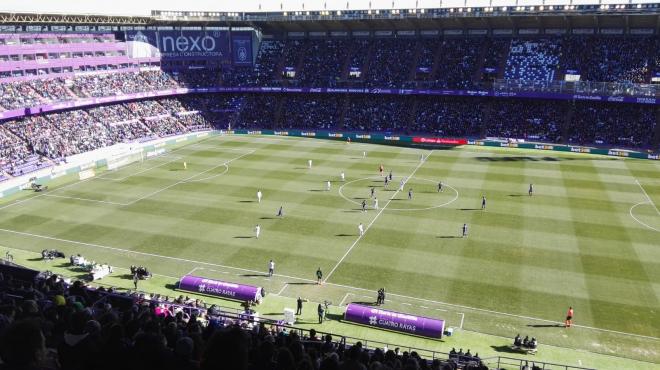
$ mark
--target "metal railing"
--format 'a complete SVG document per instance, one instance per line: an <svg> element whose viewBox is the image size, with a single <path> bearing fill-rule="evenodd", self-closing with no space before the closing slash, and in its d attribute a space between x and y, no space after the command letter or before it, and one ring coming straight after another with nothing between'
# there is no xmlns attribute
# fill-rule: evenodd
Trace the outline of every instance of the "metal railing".
<svg viewBox="0 0 660 370"><path fill-rule="evenodd" d="M510 357L496 356L482 359L482 362L489 368L513 370L525 369L534 370L538 369L543 370L594 370L590 368L545 362L532 360L512 358ZM527 365L527 368L523 367Z"/></svg>
<svg viewBox="0 0 660 370"><path fill-rule="evenodd" d="M496 80L493 85L493 91L519 92L523 91L544 92L593 95L614 96L653 97L653 98L660 97L660 84L643 84L627 82L618 82L564 81L538 81L516 80Z"/></svg>

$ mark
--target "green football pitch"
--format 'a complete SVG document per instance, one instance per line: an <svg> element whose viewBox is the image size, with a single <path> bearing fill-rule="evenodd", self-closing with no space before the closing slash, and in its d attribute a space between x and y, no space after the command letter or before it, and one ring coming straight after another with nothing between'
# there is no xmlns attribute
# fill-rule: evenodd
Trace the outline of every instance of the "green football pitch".
<svg viewBox="0 0 660 370"><path fill-rule="evenodd" d="M188 273L225 280L260 285L276 298L301 296L316 302L328 300L338 307L349 302L375 302L375 291L383 286L388 293L384 308L445 319L450 327L511 338L517 334L536 336L544 344L630 358L660 364L660 163L585 155L472 147L436 150L280 137L245 136L216 136L172 149L162 155L111 171L98 171L96 178L80 181L68 177L57 179L48 192L24 194L0 201L0 247L36 252L49 247L123 268L142 264L161 277L174 279ZM569 306L575 308L574 328L560 327ZM394 180L386 187L378 169L381 163ZM274 278L264 276L270 258L276 262ZM323 284L316 285L316 269L323 270ZM468 224L468 237L462 237L462 224ZM372 187L380 207L374 210ZM529 183L535 184L533 197L528 195ZM255 238L255 225L261 228L259 239ZM481 209L482 196L486 198L486 210ZM366 200L367 212L362 211L361 201ZM281 205L284 216L275 216ZM363 224L364 236L357 230Z"/></svg>

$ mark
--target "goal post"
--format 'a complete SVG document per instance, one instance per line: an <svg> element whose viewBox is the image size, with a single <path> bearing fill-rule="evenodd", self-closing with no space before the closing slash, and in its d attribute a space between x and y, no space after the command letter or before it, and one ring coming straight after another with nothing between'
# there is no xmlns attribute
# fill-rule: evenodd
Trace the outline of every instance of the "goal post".
<svg viewBox="0 0 660 370"><path fill-rule="evenodd" d="M80 171L79 174L79 179L81 180L85 180L94 177L96 174L94 169L92 168L89 169Z"/></svg>
<svg viewBox="0 0 660 370"><path fill-rule="evenodd" d="M144 154L141 150L139 151L131 152L113 156L106 159L107 163L107 170L115 170L133 163L140 162L144 161Z"/></svg>

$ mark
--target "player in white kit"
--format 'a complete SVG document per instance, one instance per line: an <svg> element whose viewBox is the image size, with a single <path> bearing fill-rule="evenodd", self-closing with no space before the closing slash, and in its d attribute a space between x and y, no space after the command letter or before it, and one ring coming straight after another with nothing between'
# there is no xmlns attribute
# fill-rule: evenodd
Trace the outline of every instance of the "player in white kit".
<svg viewBox="0 0 660 370"><path fill-rule="evenodd" d="M259 224L258 223L255 227L255 233L256 239L258 239L260 234L261 228Z"/></svg>
<svg viewBox="0 0 660 370"><path fill-rule="evenodd" d="M259 189L257 193L258 203L260 203L262 198L262 193Z"/></svg>
<svg viewBox="0 0 660 370"><path fill-rule="evenodd" d="M364 235L364 228L362 223L361 222L358 226L359 234L360 236Z"/></svg>

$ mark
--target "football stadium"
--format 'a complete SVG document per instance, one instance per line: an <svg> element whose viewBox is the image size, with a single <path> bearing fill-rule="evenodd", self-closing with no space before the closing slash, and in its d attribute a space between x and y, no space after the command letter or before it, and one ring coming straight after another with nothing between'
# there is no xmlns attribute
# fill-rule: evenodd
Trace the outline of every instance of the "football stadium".
<svg viewBox="0 0 660 370"><path fill-rule="evenodd" d="M251 370L660 369L660 3L606 0L324 1L267 1L174 3L170 1L7 1L0 7L0 370L97 370L114 369Z"/></svg>

